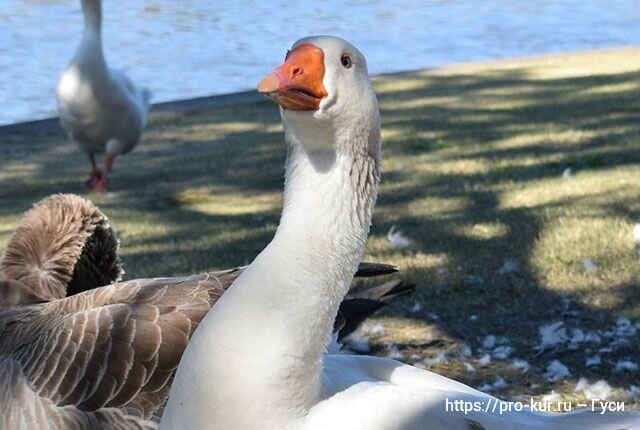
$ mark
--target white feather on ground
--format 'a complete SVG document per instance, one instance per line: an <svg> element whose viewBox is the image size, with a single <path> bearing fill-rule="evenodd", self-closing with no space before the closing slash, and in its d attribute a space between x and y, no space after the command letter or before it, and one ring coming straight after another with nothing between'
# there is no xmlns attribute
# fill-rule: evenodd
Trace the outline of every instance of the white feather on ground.
<svg viewBox="0 0 640 430"><path fill-rule="evenodd" d="M485 349L493 349L496 343L496 337L493 335L488 335L483 339L482 343L482 347Z"/></svg>
<svg viewBox="0 0 640 430"><path fill-rule="evenodd" d="M510 368L517 369L515 370L519 370L524 373L525 373L529 370L530 366L528 362L528 361L520 359L514 359L510 365Z"/></svg>
<svg viewBox="0 0 640 430"><path fill-rule="evenodd" d="M573 392L582 392L588 400L594 400L598 399L602 400L606 400L610 395L613 389L607 382L603 380L599 380L591 385L585 377L581 377L575 387Z"/></svg>
<svg viewBox="0 0 640 430"><path fill-rule="evenodd" d="M411 313L417 313L421 311L422 310L422 306L419 302L415 302L410 310Z"/></svg>
<svg viewBox="0 0 640 430"><path fill-rule="evenodd" d="M596 272L597 268L597 266L593 260L589 258L582 260L582 264L584 269L587 273L592 273Z"/></svg>
<svg viewBox="0 0 640 430"><path fill-rule="evenodd" d="M491 363L491 355L489 354L484 354L481 358L476 361L477 366L482 367L484 367Z"/></svg>
<svg viewBox="0 0 640 430"><path fill-rule="evenodd" d="M393 225L390 229L387 235L387 240L391 243L392 247L396 249L400 249L405 248L411 245L411 240L400 231L396 229L396 225Z"/></svg>
<svg viewBox="0 0 640 430"><path fill-rule="evenodd" d="M629 319L623 317L619 317L616 321L616 334L619 336L628 337L635 336L638 330L630 321Z"/></svg>
<svg viewBox="0 0 640 430"><path fill-rule="evenodd" d="M517 272L520 270L520 266L518 262L514 259L507 259L499 270L498 272L500 275L504 275Z"/></svg>
<svg viewBox="0 0 640 430"><path fill-rule="evenodd" d="M633 234L634 242L638 245L640 246L640 223L636 223L634 226L633 230Z"/></svg>
<svg viewBox="0 0 640 430"><path fill-rule="evenodd" d="M546 367L546 371L544 375L548 380L552 382L556 382L564 379L572 375L571 374L570 370L562 363L558 360L554 360Z"/></svg>
<svg viewBox="0 0 640 430"><path fill-rule="evenodd" d="M620 360L616 363L615 367L615 371L618 372L622 372L626 371L631 372L635 372L639 367L637 363L631 360Z"/></svg>
<svg viewBox="0 0 640 430"><path fill-rule="evenodd" d="M385 334L385 330L384 326L380 323L377 323L370 329L369 334L373 335L374 336L381 336Z"/></svg>
<svg viewBox="0 0 640 430"><path fill-rule="evenodd" d="M593 367L600 366L602 362L600 355L596 354L594 355L590 356L586 356L585 367Z"/></svg>
<svg viewBox="0 0 640 430"><path fill-rule="evenodd" d="M566 329L562 321L557 322L541 326L538 331L541 339L539 344L537 347L538 350L543 351L554 347L567 341L567 334Z"/></svg>
<svg viewBox="0 0 640 430"><path fill-rule="evenodd" d="M628 391L625 391L625 397L629 400L635 401L636 400L640 400L640 386L631 385Z"/></svg>
<svg viewBox="0 0 640 430"><path fill-rule="evenodd" d="M506 360L512 354L513 350L513 348L509 346L497 346L492 352L492 357L501 360Z"/></svg>
<svg viewBox="0 0 640 430"><path fill-rule="evenodd" d="M444 352L440 352L430 357L425 358L422 362L425 366L429 367L433 366L437 364L444 364L448 362L448 360Z"/></svg>
<svg viewBox="0 0 640 430"><path fill-rule="evenodd" d="M465 362L463 362L463 366L464 366L466 372L473 373L471 372L476 372L476 370L474 366L469 363Z"/></svg>
<svg viewBox="0 0 640 430"><path fill-rule="evenodd" d="M391 344L387 344L385 350L385 356L388 358L396 360L402 360L404 357L403 353L402 353L396 345Z"/></svg>
<svg viewBox="0 0 640 430"><path fill-rule="evenodd" d="M472 350L465 342L460 348L459 352L462 357L468 358L472 357Z"/></svg>
<svg viewBox="0 0 640 430"><path fill-rule="evenodd" d="M497 376L493 383L485 383L478 387L478 390L485 392L490 392L504 388L508 385L505 380L501 377Z"/></svg>
<svg viewBox="0 0 640 430"><path fill-rule="evenodd" d="M562 174L563 179L570 179L572 175L572 170L570 167L566 167L568 168L565 168Z"/></svg>

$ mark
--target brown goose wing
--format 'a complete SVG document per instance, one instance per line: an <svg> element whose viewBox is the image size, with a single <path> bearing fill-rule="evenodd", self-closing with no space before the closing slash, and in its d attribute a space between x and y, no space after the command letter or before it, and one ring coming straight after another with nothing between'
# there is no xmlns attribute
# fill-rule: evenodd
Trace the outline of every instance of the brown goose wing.
<svg viewBox="0 0 640 430"><path fill-rule="evenodd" d="M119 283L84 292L74 296L44 304L11 308L0 315L0 363L3 371L14 377L0 378L0 391L14 400L24 397L23 390L31 390L43 405L26 415L30 426L1 428L47 428L41 424L46 418L73 419L80 414L82 420L109 415L109 419L147 420L166 398L169 384L190 336L211 306L239 274L240 269L188 277L139 280ZM15 416L15 409L13 415L4 411L6 416ZM63 425L51 428L68 428ZM7 406L0 404L0 411Z"/></svg>
<svg viewBox="0 0 640 430"><path fill-rule="evenodd" d="M27 296L41 298L37 302L54 300L86 290L119 281L122 273L118 252L119 242L108 218L92 202L79 196L68 194L58 194L47 197L35 204L32 209L26 212L0 259L0 279L18 281L31 290Z"/></svg>

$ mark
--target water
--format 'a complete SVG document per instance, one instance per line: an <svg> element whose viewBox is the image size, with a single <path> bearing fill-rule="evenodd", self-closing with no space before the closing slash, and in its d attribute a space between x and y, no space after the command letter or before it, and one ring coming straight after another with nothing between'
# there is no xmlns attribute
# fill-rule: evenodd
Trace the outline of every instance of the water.
<svg viewBox="0 0 640 430"><path fill-rule="evenodd" d="M627 45L640 44L640 1L634 0L465 0L313 1L309 0L233 1L198 0L103 0L105 52L110 65L127 71L135 81L152 88L155 102L252 89L262 76L280 62L287 47L301 36L312 34L334 34L350 40L366 54L371 73L399 71L476 60ZM54 88L59 75L63 71L79 43L83 24L79 0L0 0L0 125L55 115Z"/></svg>

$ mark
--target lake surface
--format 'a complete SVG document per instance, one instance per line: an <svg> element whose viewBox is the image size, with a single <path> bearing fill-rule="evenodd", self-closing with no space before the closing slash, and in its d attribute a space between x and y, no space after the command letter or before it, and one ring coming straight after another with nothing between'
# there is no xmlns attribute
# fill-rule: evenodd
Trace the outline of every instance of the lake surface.
<svg viewBox="0 0 640 430"><path fill-rule="evenodd" d="M371 73L399 71L476 60L640 44L640 0L533 0L327 1L300 0L296 1L134 0L103 0L104 36L105 52L110 66L126 70L134 80L150 88L156 102L231 92L253 88L262 76L278 64L291 43L302 36L313 34L334 34L350 40L366 54ZM55 115L54 85L79 44L83 26L79 0L0 0L0 125Z"/></svg>

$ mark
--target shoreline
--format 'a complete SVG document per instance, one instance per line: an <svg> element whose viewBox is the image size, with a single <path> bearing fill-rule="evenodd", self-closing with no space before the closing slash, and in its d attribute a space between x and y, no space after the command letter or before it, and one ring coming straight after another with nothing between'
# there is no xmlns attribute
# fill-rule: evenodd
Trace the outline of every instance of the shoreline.
<svg viewBox="0 0 640 430"><path fill-rule="evenodd" d="M438 71L447 72L457 69L496 67L511 67L527 61L546 59L550 61L556 61L573 57L598 54L613 54L628 51L636 51L640 49L640 45L629 45L611 48L602 48L584 51L572 51L487 60L472 61L425 68L384 73L372 75L374 81L396 77L401 78L416 74L433 73ZM235 92L182 99L156 103L152 104L150 116L169 113L185 113L235 104L247 104L265 100L256 90L244 90ZM63 131L59 123L59 117L52 117L19 122L10 124L0 125L0 137L15 135L44 135Z"/></svg>

